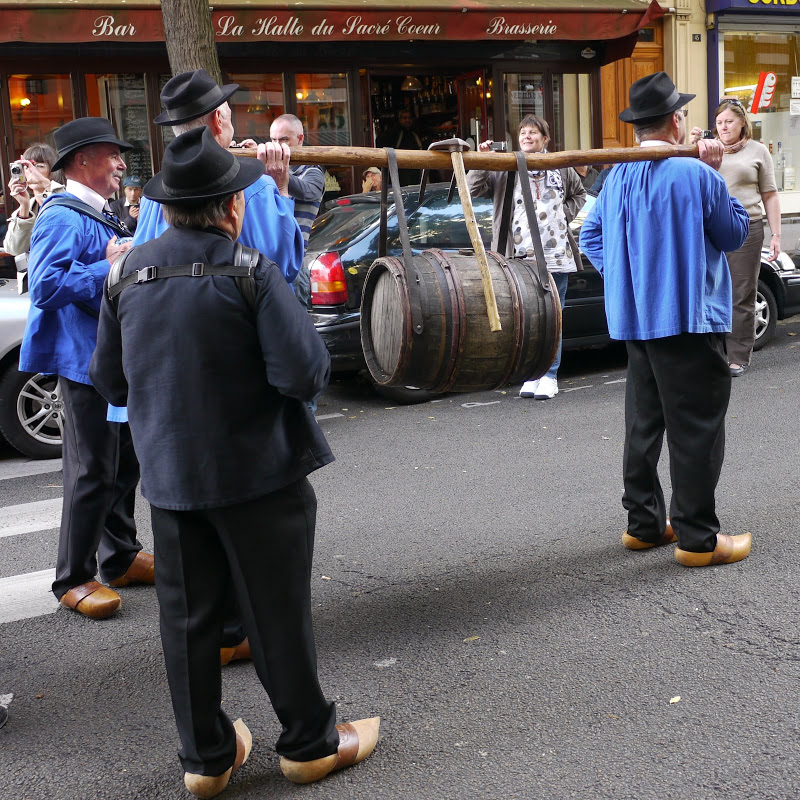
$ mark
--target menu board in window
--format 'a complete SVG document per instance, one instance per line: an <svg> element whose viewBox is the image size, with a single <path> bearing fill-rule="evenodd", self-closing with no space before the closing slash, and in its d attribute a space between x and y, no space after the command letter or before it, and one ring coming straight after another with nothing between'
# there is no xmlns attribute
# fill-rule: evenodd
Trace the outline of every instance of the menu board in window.
<svg viewBox="0 0 800 800"><path fill-rule="evenodd" d="M133 149L123 154L127 175L137 175L145 182L153 175L144 79L143 74L134 73L86 75L87 93L91 115L103 116L110 119L121 139L133 145Z"/></svg>

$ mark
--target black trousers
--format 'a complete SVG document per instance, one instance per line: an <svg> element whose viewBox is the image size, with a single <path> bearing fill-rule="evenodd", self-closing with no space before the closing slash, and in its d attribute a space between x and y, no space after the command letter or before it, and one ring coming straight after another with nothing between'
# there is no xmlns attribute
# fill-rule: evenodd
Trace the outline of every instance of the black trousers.
<svg viewBox="0 0 800 800"><path fill-rule="evenodd" d="M623 462L624 493L622 503L628 514L628 533L644 541L655 542L664 532L667 513L657 469L665 430L669 450L672 496L669 515L681 548L692 552L711 552L715 547L719 524L715 509L715 492L724 459L724 423L730 395L731 381L723 334L683 334L676 336L643 341L627 341L628 363L625 411L626 433Z"/></svg>
<svg viewBox="0 0 800 800"><path fill-rule="evenodd" d="M174 511L151 507L156 559L156 587L159 599L162 644L175 717L182 746L179 755L185 772L220 776L234 763L236 747L232 723L221 707L221 681L220 650L228 594L234 589L252 651L254 665L283 729L276 746L277 752L295 760L310 760L336 753L338 746L335 705L325 700L317 678L316 652L311 617L310 581L316 516L316 497L306 478L256 500L228 507L196 511Z"/></svg>
<svg viewBox="0 0 800 800"><path fill-rule="evenodd" d="M102 580L114 580L125 573L142 547L137 539L134 517L135 490L139 479L139 467L127 424L106 421L108 404L93 387L62 378L60 384L64 406L63 465L64 496L55 581L51 589L59 600L71 588L95 579L99 567Z"/></svg>

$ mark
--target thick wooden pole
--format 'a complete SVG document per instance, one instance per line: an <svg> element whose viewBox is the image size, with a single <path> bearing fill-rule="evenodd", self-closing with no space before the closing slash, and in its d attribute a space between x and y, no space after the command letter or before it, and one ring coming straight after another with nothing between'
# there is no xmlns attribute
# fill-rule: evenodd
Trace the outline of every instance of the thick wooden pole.
<svg viewBox="0 0 800 800"><path fill-rule="evenodd" d="M526 158L528 168L537 170L596 164L608 164L656 160L672 157L698 157L698 145L653 146L651 147L615 148L528 154ZM382 148L303 146L292 150L291 160L295 164L314 164L363 167L372 166L388 166L386 154ZM445 151L432 151L396 150L399 168L453 169L449 153ZM517 171L516 159L514 153L488 152L464 152L463 162L466 169ZM237 155L256 156L255 149L235 148Z"/></svg>
<svg viewBox="0 0 800 800"><path fill-rule="evenodd" d="M466 225L473 247L480 272L491 332L501 331L501 326L494 288L490 274L485 250L473 209L470 192L467 183L465 168L463 160L463 153L459 151L452 151L451 156L453 169L465 218Z"/></svg>

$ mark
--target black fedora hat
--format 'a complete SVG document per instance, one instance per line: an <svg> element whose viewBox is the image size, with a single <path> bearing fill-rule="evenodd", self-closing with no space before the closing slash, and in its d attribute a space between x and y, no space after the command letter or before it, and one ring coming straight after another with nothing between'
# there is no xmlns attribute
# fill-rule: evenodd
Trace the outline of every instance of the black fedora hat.
<svg viewBox="0 0 800 800"><path fill-rule="evenodd" d="M160 125L177 125L197 118L217 108L238 90L239 84L230 84L220 87L204 69L199 69L181 73L170 79L161 91L161 100L166 109L154 119L154 123Z"/></svg>
<svg viewBox="0 0 800 800"><path fill-rule="evenodd" d="M161 204L186 206L197 205L207 200L235 193L254 183L264 172L264 164L256 158L244 157L238 158L217 143L208 127L203 126L177 136L166 148L161 171L144 186L144 196Z"/></svg>
<svg viewBox="0 0 800 800"><path fill-rule="evenodd" d="M59 157L50 169L55 170L62 168L67 157L73 152L85 146L100 143L108 143L118 145L121 151L127 151L133 149L133 145L118 138L112 124L108 119L97 117L84 117L70 121L53 132L53 137Z"/></svg>
<svg viewBox="0 0 800 800"><path fill-rule="evenodd" d="M697 96L693 94L685 94L678 92L673 82L665 72L661 71L641 78L632 84L629 91L629 100L630 106L619 114L619 119L625 122L637 122L664 116L682 107Z"/></svg>

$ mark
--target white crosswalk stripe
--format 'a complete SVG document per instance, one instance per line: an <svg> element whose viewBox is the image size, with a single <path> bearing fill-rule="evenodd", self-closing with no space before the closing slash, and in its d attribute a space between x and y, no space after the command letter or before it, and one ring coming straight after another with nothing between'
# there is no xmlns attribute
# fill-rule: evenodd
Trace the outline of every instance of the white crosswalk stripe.
<svg viewBox="0 0 800 800"><path fill-rule="evenodd" d="M62 459L34 460L29 460L20 458L0 462L0 480L19 478L61 471L62 467Z"/></svg>
<svg viewBox="0 0 800 800"><path fill-rule="evenodd" d="M60 605L52 593L51 588L55 575L55 568L41 571L8 577L0 580L0 624L41 616L55 612Z"/></svg>
<svg viewBox="0 0 800 800"><path fill-rule="evenodd" d="M62 497L10 506L0 507L0 538L56 528L60 526L62 502Z"/></svg>

